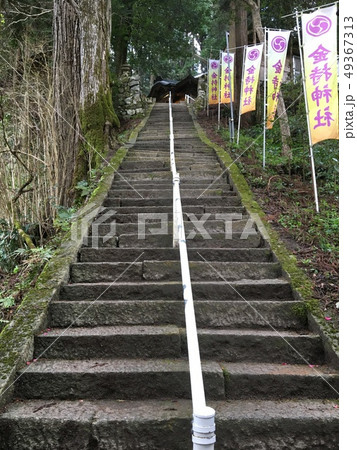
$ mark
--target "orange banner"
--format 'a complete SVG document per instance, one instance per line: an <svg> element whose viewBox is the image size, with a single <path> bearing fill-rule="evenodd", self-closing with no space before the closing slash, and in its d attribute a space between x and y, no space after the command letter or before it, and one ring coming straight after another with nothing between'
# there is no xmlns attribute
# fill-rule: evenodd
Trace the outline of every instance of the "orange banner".
<svg viewBox="0 0 357 450"><path fill-rule="evenodd" d="M220 103L230 103L231 99L231 93L232 95L232 100L234 103L234 53L222 53L222 66L220 87L221 89L221 98ZM230 79L232 84L231 89L230 88Z"/></svg>
<svg viewBox="0 0 357 450"><path fill-rule="evenodd" d="M307 101L308 105L311 141L312 145L323 140L339 138L338 96L337 59L337 8L335 4L334 6L319 9L309 14L302 14L302 29L304 56L305 81Z"/></svg>
<svg viewBox="0 0 357 450"><path fill-rule="evenodd" d="M218 104L219 102L219 81L220 61L218 60L211 60L210 58L209 63L208 79L209 87L209 104Z"/></svg>
<svg viewBox="0 0 357 450"><path fill-rule="evenodd" d="M244 66L244 73L242 81L242 93L241 100L240 113L243 114L250 111L254 111L256 108L256 101L257 89L259 81L260 68L263 50L263 44L259 44L255 46L246 47Z"/></svg>

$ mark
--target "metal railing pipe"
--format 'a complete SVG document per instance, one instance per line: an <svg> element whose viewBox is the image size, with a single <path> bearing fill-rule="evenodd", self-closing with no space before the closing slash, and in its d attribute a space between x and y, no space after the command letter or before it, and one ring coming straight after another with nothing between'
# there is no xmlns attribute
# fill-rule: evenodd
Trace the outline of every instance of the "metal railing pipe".
<svg viewBox="0 0 357 450"><path fill-rule="evenodd" d="M174 148L173 125L171 93L170 94L169 102L170 130L170 153L171 169L173 177L173 246L179 247L184 302L189 365L193 411L192 439L193 445L193 450L214 450L214 445L216 441L215 430L215 410L206 406L204 387L201 364L193 299L188 256L184 225L180 192L180 177L176 170Z"/></svg>

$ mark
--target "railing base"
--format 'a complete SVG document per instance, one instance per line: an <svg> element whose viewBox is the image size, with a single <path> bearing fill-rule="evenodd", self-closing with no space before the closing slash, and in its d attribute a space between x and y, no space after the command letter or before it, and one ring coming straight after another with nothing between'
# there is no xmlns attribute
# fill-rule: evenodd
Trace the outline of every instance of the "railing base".
<svg viewBox="0 0 357 450"><path fill-rule="evenodd" d="M208 407L203 407L201 411L196 411L193 415L192 436L193 450L214 450L214 445L216 441L215 428L215 409Z"/></svg>

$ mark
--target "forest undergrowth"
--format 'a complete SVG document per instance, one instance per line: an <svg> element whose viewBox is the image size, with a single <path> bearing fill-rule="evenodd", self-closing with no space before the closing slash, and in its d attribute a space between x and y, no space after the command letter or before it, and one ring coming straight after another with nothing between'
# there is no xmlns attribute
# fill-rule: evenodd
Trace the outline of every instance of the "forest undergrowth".
<svg viewBox="0 0 357 450"><path fill-rule="evenodd" d="M25 224L24 230L34 244L35 248L29 248L19 234L18 230L7 223L4 219L0 219L0 331L10 321L28 290L35 285L37 279L45 265L51 258L69 229L78 209L85 205L91 194L97 186L102 174L102 169L91 172L89 179L80 181L75 186L77 193L76 199L72 206L67 207L56 205L57 214L52 224L47 227L45 236L39 236L38 231L39 227L34 224ZM109 150L108 159L112 156L117 148L128 140L130 133L143 118L133 118L129 120L122 120L116 138L116 147Z"/></svg>
<svg viewBox="0 0 357 450"><path fill-rule="evenodd" d="M318 300L326 321L338 329L338 274L339 249L338 234L339 228L338 205L338 142L324 141L315 148L315 154L320 212L316 213L310 166L309 149L307 143L302 143L303 135L293 141L292 158L282 156L277 132L267 136L266 166L263 170L262 157L262 129L258 126L241 130L239 146L230 143L230 136L224 118L221 128L217 128L217 115L208 117L204 111L198 115L199 122L210 139L228 151L245 177L257 201L265 213L267 220L276 231L290 252L296 257L298 265L302 268L313 283L313 296Z"/></svg>

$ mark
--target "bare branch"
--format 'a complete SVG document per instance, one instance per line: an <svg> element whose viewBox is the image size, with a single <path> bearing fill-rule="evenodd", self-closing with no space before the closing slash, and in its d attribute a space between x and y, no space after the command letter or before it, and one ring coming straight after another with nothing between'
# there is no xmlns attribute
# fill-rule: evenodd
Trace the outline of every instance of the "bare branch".
<svg viewBox="0 0 357 450"><path fill-rule="evenodd" d="M33 174L30 174L29 178L28 179L18 190L16 194L11 200L12 205L14 205L20 197L22 195L27 192L33 191L33 189L27 190L26 191L26 187L30 185L33 182L34 178Z"/></svg>
<svg viewBox="0 0 357 450"><path fill-rule="evenodd" d="M34 19L46 14L54 12L53 11L53 9L45 9L41 7L39 7L31 6L31 10L36 9L40 11L41 12L35 13L31 13L24 11L18 7L14 5L13 4L13 9L12 9L8 12L11 14L21 15L26 17L16 20L15 20L5 26L6 29L18 23L25 22L29 19Z"/></svg>

